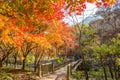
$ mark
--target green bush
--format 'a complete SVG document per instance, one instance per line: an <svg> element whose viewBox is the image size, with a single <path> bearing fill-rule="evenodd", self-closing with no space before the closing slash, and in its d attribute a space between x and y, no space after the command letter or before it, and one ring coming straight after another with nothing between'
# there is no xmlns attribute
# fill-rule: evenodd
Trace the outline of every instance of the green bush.
<svg viewBox="0 0 120 80"><path fill-rule="evenodd" d="M72 76L78 80L80 80L82 77L83 71L79 71L75 72L76 73Z"/></svg>
<svg viewBox="0 0 120 80"><path fill-rule="evenodd" d="M64 58L62 57L58 58L57 61L58 63L62 63L64 60Z"/></svg>
<svg viewBox="0 0 120 80"><path fill-rule="evenodd" d="M35 61L35 57L31 54L29 55L28 55L26 60L26 64L33 64Z"/></svg>

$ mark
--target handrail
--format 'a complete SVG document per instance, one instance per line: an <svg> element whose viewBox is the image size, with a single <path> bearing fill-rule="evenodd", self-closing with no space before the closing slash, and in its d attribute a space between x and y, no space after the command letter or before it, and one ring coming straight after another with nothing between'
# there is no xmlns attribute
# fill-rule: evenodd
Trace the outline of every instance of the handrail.
<svg viewBox="0 0 120 80"><path fill-rule="evenodd" d="M63 67L73 61L71 60L67 61L66 63L66 61L62 63L57 63L53 62L45 64L39 64L38 69L39 67L41 68L37 70L39 70L38 73L38 74L40 77L50 73L52 73L57 70L61 68L62 67Z"/></svg>

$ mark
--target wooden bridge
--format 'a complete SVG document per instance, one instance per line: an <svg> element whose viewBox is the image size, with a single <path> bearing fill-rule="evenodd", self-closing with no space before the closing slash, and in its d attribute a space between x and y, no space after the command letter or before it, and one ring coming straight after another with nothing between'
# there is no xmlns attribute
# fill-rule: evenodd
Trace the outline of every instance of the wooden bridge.
<svg viewBox="0 0 120 80"><path fill-rule="evenodd" d="M70 67L78 63L78 61L69 61L62 64L60 64L58 65L59 64L55 65L54 63L51 63L39 65L38 74L40 78L40 80L62 80L60 79L65 80L70 80L70 77L71 71Z"/></svg>

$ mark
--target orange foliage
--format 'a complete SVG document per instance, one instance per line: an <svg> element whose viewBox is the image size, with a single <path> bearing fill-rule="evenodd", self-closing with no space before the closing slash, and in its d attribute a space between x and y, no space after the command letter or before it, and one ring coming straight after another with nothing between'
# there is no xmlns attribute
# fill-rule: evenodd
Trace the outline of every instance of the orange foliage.
<svg viewBox="0 0 120 80"><path fill-rule="evenodd" d="M115 3L116 0L102 0L101 4L100 2L99 4L97 0L57 0L12 0L10 1L4 0L0 2L0 41L3 41L5 45L6 44L8 43L12 44L19 49L20 49L24 42L25 41L33 43L38 45L42 48L47 49L53 47L51 46L55 46L59 47L64 44L68 47L69 46L73 46L75 43L75 37L72 32L73 32L73 28L67 26L59 21L64 17L64 13L62 11L63 8L68 9L69 9L69 12L67 13L70 13L77 10L79 12L76 14L81 14L81 12L83 12L86 7L86 6L85 2L96 3L97 7L98 5L100 6L104 4L104 6L109 6ZM67 4L64 3L67 2Z"/></svg>
<svg viewBox="0 0 120 80"><path fill-rule="evenodd" d="M55 26L51 26L49 31L47 32L53 32L57 33L60 37L60 38L62 41L62 43L63 43L67 46L65 47L71 47L69 46L74 45L74 42L76 38L74 34L73 33L74 29L71 27L70 27L67 25L63 23L54 21L54 22L55 23L51 24ZM62 44L62 45L63 45L64 44Z"/></svg>

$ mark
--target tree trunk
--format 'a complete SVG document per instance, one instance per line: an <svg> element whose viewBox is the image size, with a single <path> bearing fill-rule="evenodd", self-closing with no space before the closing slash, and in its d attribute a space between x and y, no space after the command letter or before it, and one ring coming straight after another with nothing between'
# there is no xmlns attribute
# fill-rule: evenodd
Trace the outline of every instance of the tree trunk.
<svg viewBox="0 0 120 80"><path fill-rule="evenodd" d="M34 72L38 71L37 70L37 65L38 67L37 62L38 61L35 61L34 66Z"/></svg>
<svg viewBox="0 0 120 80"><path fill-rule="evenodd" d="M17 66L17 57L14 57L14 61L15 59L14 64L14 68L18 67Z"/></svg>
<svg viewBox="0 0 120 80"><path fill-rule="evenodd" d="M89 80L88 72L85 68L85 74L86 80Z"/></svg>
<svg viewBox="0 0 120 80"><path fill-rule="evenodd" d="M2 66L2 61L0 59L0 69Z"/></svg>
<svg viewBox="0 0 120 80"><path fill-rule="evenodd" d="M36 72L39 65L39 61L40 63L42 56L43 58L43 55L44 49L41 54L42 55L38 54L40 55L35 55L35 59L34 68L35 73Z"/></svg>
<svg viewBox="0 0 120 80"><path fill-rule="evenodd" d="M109 66L109 71L112 79L114 79L114 77L111 66Z"/></svg>
<svg viewBox="0 0 120 80"><path fill-rule="evenodd" d="M103 64L103 68L105 80L107 80L107 75L106 70L104 65Z"/></svg>
<svg viewBox="0 0 120 80"><path fill-rule="evenodd" d="M109 66L109 71L112 79L114 79L114 77L112 69L112 62L110 57L109 60L109 64L108 68Z"/></svg>
<svg viewBox="0 0 120 80"><path fill-rule="evenodd" d="M120 79L120 66L118 66L118 79Z"/></svg>
<svg viewBox="0 0 120 80"><path fill-rule="evenodd" d="M115 64L114 67L115 79L118 80L117 73L117 69Z"/></svg>
<svg viewBox="0 0 120 80"><path fill-rule="evenodd" d="M23 60L22 69L25 70L25 63L26 59Z"/></svg>
<svg viewBox="0 0 120 80"><path fill-rule="evenodd" d="M89 80L87 67L86 64L85 59L83 54L82 56L83 60L83 64L85 75L86 80Z"/></svg>
<svg viewBox="0 0 120 80"><path fill-rule="evenodd" d="M40 65L37 65L38 61L39 54L38 56L38 54L35 54L35 58L34 67L34 72L38 71L37 70L37 67Z"/></svg>
<svg viewBox="0 0 120 80"><path fill-rule="evenodd" d="M114 70L114 74L115 80L118 80L117 74L117 70L116 63L115 59L112 58L112 56L110 56L111 60ZM115 54L113 57L116 58Z"/></svg>
<svg viewBox="0 0 120 80"><path fill-rule="evenodd" d="M8 66L8 62L10 65L8 57L6 57L6 67Z"/></svg>
<svg viewBox="0 0 120 80"><path fill-rule="evenodd" d="M99 55L100 53L100 59L101 63L104 73L105 80L107 80L107 75L104 63L103 62L102 56L100 52Z"/></svg>

